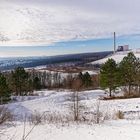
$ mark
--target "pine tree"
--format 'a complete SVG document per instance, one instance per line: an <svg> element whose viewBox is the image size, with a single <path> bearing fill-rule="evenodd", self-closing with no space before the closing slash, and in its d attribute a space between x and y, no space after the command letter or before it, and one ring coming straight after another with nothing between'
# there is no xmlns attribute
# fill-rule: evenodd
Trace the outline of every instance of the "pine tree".
<svg viewBox="0 0 140 140"><path fill-rule="evenodd" d="M84 76L82 72L79 73L77 78L81 81L81 89L84 85Z"/></svg>
<svg viewBox="0 0 140 140"><path fill-rule="evenodd" d="M26 85L28 82L27 83L28 79L28 74L23 67L18 67L13 71L12 72L12 82L15 89L17 95L22 95L22 92L26 91Z"/></svg>
<svg viewBox="0 0 140 140"><path fill-rule="evenodd" d="M102 66L100 72L100 81L101 87L105 88L109 88L109 95L112 96L112 90L114 90L117 86L117 66L116 62L112 59L108 59L108 61L104 64Z"/></svg>
<svg viewBox="0 0 140 140"><path fill-rule="evenodd" d="M87 88L91 86L92 84L92 79L89 73L87 71L84 75L81 71L78 76L79 80L81 80L82 86L83 87Z"/></svg>
<svg viewBox="0 0 140 140"><path fill-rule="evenodd" d="M136 68L136 73L135 78L135 82L138 88L138 92L140 95L140 59L138 58L137 57Z"/></svg>
<svg viewBox="0 0 140 140"><path fill-rule="evenodd" d="M120 63L119 67L120 69L120 77L121 75L120 80L122 85L124 86L128 86L128 92L130 96L131 92L131 88L133 84L134 86L135 82L135 77L137 74L136 68L137 64L137 59L133 53L131 52L129 53L127 53L129 54L125 57L123 59Z"/></svg>
<svg viewBox="0 0 140 140"><path fill-rule="evenodd" d="M85 88L86 87L90 87L92 84L92 80L90 75L87 71L83 76L83 80Z"/></svg>
<svg viewBox="0 0 140 140"><path fill-rule="evenodd" d="M41 89L41 82L39 78L37 77L36 76L33 80L33 88L37 90L37 89Z"/></svg>
<svg viewBox="0 0 140 140"><path fill-rule="evenodd" d="M1 103L4 101L10 100L10 92L6 79L3 74L0 73L0 93Z"/></svg>

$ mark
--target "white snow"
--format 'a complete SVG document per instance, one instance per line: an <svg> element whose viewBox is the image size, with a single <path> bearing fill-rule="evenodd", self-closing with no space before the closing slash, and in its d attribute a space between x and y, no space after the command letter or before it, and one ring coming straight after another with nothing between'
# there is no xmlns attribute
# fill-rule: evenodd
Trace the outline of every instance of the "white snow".
<svg viewBox="0 0 140 140"><path fill-rule="evenodd" d="M139 140L140 124L140 99L138 98L136 99L114 100L100 101L100 108L101 112L105 112L112 113L119 110L125 113L125 119L121 120L114 120L110 119L100 124L84 123L77 124L75 123L71 123L63 125L64 124L40 124L35 127L32 132L26 140L32 140L30 139L37 140L72 140L70 139L77 140L90 140L94 139L99 140L125 140L123 139L130 140ZM25 98L26 101L21 101L14 103L8 104L8 108L17 116L17 120L15 121L15 125L7 125L0 126L2 133L4 130L4 134L0 135L0 140L7 140L11 138L15 140L21 140L23 133L24 127L22 118L25 114L30 116L32 113L37 112L43 113L44 112L49 112L63 114L63 115L68 114L69 110L69 104L71 103L70 98L71 92L67 90L65 91L47 90L42 91L38 91L39 97L28 101L28 98ZM86 105L90 109L87 111L96 111L97 99L103 96L106 96L104 91L100 90L92 90L90 91L84 91L79 93L80 95L81 103ZM26 123L25 129L26 127L25 134L26 134L30 131L33 126Z"/></svg>
<svg viewBox="0 0 140 140"><path fill-rule="evenodd" d="M99 73L96 71L85 70L81 72L84 74L87 72L91 75L97 75Z"/></svg>
<svg viewBox="0 0 140 140"><path fill-rule="evenodd" d="M107 60L112 58L113 59L118 63L121 62L122 59L126 56L127 56L128 53L132 51L125 51L123 52L116 52L116 53L111 55L99 60L92 62L90 63L93 64L102 64L106 62ZM140 58L140 54L139 49L135 50L132 50L133 53L134 51L134 55L138 58Z"/></svg>
<svg viewBox="0 0 140 140"><path fill-rule="evenodd" d="M82 125L74 126L76 125L64 126L44 125L40 125L35 128L33 132L34 133L31 133L27 139L30 140L72 140L70 139L77 140L94 140L92 139L99 140L139 140L140 125L140 121L135 121L131 123L132 122L124 121L117 121L119 122L113 121L115 122L107 122L106 124L96 125ZM15 138L13 139L16 140L21 140L22 136L23 128L23 126L19 125L14 128L8 128L7 133L4 138L6 138L3 140L6 140L11 137ZM31 128L28 126L26 126L26 132L28 132ZM13 136L12 134L16 134L15 133L17 134Z"/></svg>

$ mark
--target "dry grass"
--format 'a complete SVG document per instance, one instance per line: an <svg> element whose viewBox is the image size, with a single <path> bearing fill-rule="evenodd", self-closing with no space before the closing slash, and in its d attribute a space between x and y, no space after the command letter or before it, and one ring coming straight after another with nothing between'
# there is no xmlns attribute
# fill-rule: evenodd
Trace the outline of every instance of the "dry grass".
<svg viewBox="0 0 140 140"><path fill-rule="evenodd" d="M124 113L123 112L119 110L120 111L115 112L115 118L118 119L124 119Z"/></svg>
<svg viewBox="0 0 140 140"><path fill-rule="evenodd" d="M27 120L31 125L38 124L46 124L44 123L53 124L63 124L61 125L65 124L69 124L69 123L74 121L73 118L72 114L69 114L65 115L61 114L58 112L59 113L51 112L45 112L41 114L42 113L37 112L33 113L29 118L28 116Z"/></svg>
<svg viewBox="0 0 140 140"><path fill-rule="evenodd" d="M11 122L13 119L14 118L11 112L8 108L4 106L0 106L0 125L5 123L6 122Z"/></svg>

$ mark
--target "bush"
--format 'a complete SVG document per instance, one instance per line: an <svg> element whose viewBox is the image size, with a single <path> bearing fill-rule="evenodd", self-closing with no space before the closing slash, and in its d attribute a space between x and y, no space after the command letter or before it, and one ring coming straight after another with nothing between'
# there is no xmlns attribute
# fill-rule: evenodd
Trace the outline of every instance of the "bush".
<svg viewBox="0 0 140 140"><path fill-rule="evenodd" d="M115 114L115 117L118 119L124 119L124 113L123 112L119 110L119 112L118 110Z"/></svg>

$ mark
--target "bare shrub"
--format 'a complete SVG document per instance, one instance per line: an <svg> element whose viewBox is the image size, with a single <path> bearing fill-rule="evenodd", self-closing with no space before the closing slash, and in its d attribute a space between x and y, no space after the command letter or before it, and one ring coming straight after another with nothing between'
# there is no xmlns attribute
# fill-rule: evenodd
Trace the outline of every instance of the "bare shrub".
<svg viewBox="0 0 140 140"><path fill-rule="evenodd" d="M53 124L60 124L64 125L65 124L70 124L68 123L73 121L73 116L70 114L64 114L66 115L61 114L58 112L44 112L43 115L41 113L37 112L36 112L33 114L29 117L28 116L28 121L31 125L40 124L46 124L44 123Z"/></svg>
<svg viewBox="0 0 140 140"><path fill-rule="evenodd" d="M72 103L73 102L72 106L70 107L75 121L78 121L79 119L79 112L80 114L79 107L79 100L80 102L78 92L73 92L71 98Z"/></svg>
<svg viewBox="0 0 140 140"><path fill-rule="evenodd" d="M109 112L105 112L103 115L103 121L108 120L110 120L112 118L110 113Z"/></svg>
<svg viewBox="0 0 140 140"><path fill-rule="evenodd" d="M80 92L78 91L81 91L82 86L82 82L78 77L76 78L75 78L72 84L73 94L71 94L71 99L72 103L71 110L73 115L74 121L79 121L82 115L82 113L81 115L83 108L84 110L84 106L81 104L80 100L81 102L80 96Z"/></svg>
<svg viewBox="0 0 140 140"><path fill-rule="evenodd" d="M82 97L79 95L82 93L74 91L75 92L71 93L69 102L70 101L71 101L69 105L69 110L70 108L69 113L70 118L71 116L72 121L86 121L86 119L87 119L85 115L88 109L86 105L82 102Z"/></svg>
<svg viewBox="0 0 140 140"><path fill-rule="evenodd" d="M96 101L98 102L96 102L94 107L95 107L93 111L90 111L90 109L84 113L84 117L83 117L85 121L89 123L89 124L93 123L94 124L98 124L104 122L104 120L106 120L110 119L110 114L109 116L108 112L103 112L101 109L101 104L99 100Z"/></svg>
<svg viewBox="0 0 140 140"><path fill-rule="evenodd" d="M100 110L100 101L97 101L96 108L96 115L95 119L96 117L96 122L97 124L100 123L101 118L103 115L101 111Z"/></svg>
<svg viewBox="0 0 140 140"><path fill-rule="evenodd" d="M73 120L72 116L69 114L65 115L61 114L59 112L57 113L47 113L46 115L46 119L48 123L55 124L63 124L61 125L70 124L68 123L73 121Z"/></svg>
<svg viewBox="0 0 140 140"><path fill-rule="evenodd" d="M12 121L13 120L13 116L9 109L8 108L4 106L0 106L0 125L6 122Z"/></svg>
<svg viewBox="0 0 140 140"><path fill-rule="evenodd" d="M105 117L103 112L101 110L101 105L100 100L97 100L96 104L95 102L95 107L92 120L90 120L94 123L98 124L104 121ZM106 114L105 113L105 115L106 115Z"/></svg>
<svg viewBox="0 0 140 140"><path fill-rule="evenodd" d="M124 119L124 113L123 112L119 110L120 111L115 112L115 117L118 119Z"/></svg>
<svg viewBox="0 0 140 140"><path fill-rule="evenodd" d="M24 127L23 131L22 140L26 140L29 135L31 134L35 127L41 123L43 119L42 119L45 113L44 111L42 114L36 112L36 113L31 115L31 117L27 118L27 115L26 117L25 115L24 123ZM31 129L26 133L28 134L25 134L26 126L26 121L28 118L29 123L32 123L33 125Z"/></svg>
<svg viewBox="0 0 140 140"><path fill-rule="evenodd" d="M45 122L46 121L45 114L46 113L41 114L41 113L35 111L32 115L28 117L28 122L31 124L41 124Z"/></svg>

